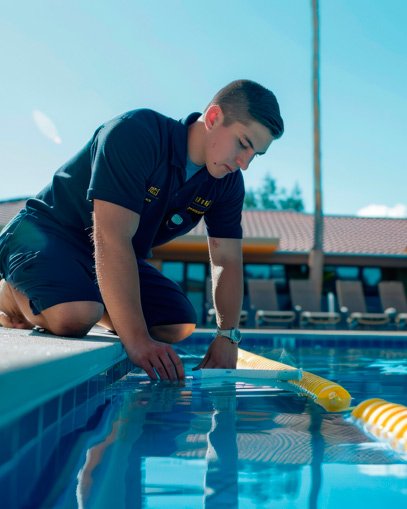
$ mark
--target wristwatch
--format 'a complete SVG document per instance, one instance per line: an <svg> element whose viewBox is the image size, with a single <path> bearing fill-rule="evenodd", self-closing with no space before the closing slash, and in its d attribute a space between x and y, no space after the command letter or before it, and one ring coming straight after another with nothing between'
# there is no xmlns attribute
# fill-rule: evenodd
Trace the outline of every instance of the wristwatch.
<svg viewBox="0 0 407 509"><path fill-rule="evenodd" d="M234 344L239 344L242 338L240 330L236 328L226 329L220 329L218 326L216 333L217 336L222 336L229 339L230 342Z"/></svg>

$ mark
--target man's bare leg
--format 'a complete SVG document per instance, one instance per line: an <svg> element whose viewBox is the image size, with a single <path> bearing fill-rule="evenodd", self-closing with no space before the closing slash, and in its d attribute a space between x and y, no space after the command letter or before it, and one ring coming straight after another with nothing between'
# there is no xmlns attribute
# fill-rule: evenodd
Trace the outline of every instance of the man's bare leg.
<svg viewBox="0 0 407 509"><path fill-rule="evenodd" d="M0 282L0 326L11 328L26 329L32 329L34 325L27 320L21 312L13 295L10 284L3 279Z"/></svg>
<svg viewBox="0 0 407 509"><path fill-rule="evenodd" d="M30 328L37 326L43 328L56 335L65 336L81 337L85 335L101 317L105 308L101 303L90 301L81 301L62 303L48 308L37 315L33 314L27 297L2 279L0 289L0 324L6 327L23 328Z"/></svg>
<svg viewBox="0 0 407 509"><path fill-rule="evenodd" d="M195 329L196 325L193 323L186 323L182 324L175 324L156 326L151 327L149 331L152 338L162 342L168 343L170 344L179 342L190 336ZM97 324L115 333L114 327L107 312L105 311L101 319Z"/></svg>

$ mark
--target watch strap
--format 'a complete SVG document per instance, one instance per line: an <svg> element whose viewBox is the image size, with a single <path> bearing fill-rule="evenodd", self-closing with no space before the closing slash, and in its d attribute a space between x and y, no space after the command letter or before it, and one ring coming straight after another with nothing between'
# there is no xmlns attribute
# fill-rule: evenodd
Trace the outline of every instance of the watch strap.
<svg viewBox="0 0 407 509"><path fill-rule="evenodd" d="M222 336L228 339L231 343L235 344L239 344L241 340L241 334L239 329L235 328L225 329L221 329L218 327L216 331L216 336Z"/></svg>

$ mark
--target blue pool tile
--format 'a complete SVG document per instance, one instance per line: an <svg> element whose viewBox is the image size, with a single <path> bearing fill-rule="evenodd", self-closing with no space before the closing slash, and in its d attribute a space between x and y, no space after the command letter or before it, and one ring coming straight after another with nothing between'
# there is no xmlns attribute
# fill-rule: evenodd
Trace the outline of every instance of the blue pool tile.
<svg viewBox="0 0 407 509"><path fill-rule="evenodd" d="M58 420L59 402L59 397L56 397L46 402L43 406L43 430L54 424Z"/></svg>
<svg viewBox="0 0 407 509"><path fill-rule="evenodd" d="M33 439L38 435L39 427L39 409L38 407L24 415L19 419L18 427L19 431L18 446L20 448Z"/></svg>
<svg viewBox="0 0 407 509"><path fill-rule="evenodd" d="M18 441L18 425L13 423L6 426L1 429L0 452L0 465L4 464L12 458L14 454L17 449Z"/></svg>
<svg viewBox="0 0 407 509"><path fill-rule="evenodd" d="M29 446L23 450L19 458L19 465L18 470L19 474L17 478L17 492L16 496L20 508L29 502L29 497L35 483L39 474L39 448L34 444L33 446Z"/></svg>
<svg viewBox="0 0 407 509"><path fill-rule="evenodd" d="M99 390L98 377L93 377L88 383L88 398L92 398L98 391Z"/></svg>
<svg viewBox="0 0 407 509"><path fill-rule="evenodd" d="M88 397L88 382L85 382L76 387L75 392L75 397L76 395L75 401L75 405L79 406L80 405L86 401Z"/></svg>
<svg viewBox="0 0 407 509"><path fill-rule="evenodd" d="M17 508L16 501L16 472L12 471L7 474L0 477L0 481L1 507L9 509Z"/></svg>
<svg viewBox="0 0 407 509"><path fill-rule="evenodd" d="M75 402L75 389L71 389L66 392L62 395L62 413L61 411L62 416L63 416L70 411L71 411L74 406Z"/></svg>

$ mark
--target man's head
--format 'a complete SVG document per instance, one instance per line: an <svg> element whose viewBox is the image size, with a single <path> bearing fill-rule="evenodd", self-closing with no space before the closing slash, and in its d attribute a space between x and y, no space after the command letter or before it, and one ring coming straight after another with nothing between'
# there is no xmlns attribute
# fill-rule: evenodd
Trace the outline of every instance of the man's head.
<svg viewBox="0 0 407 509"><path fill-rule="evenodd" d="M274 139L281 137L284 127L277 101L273 93L255 82L247 80L239 80L231 83L218 92L204 112L203 117L205 127L204 158L209 173L216 178L221 178L239 169L246 170L255 156L264 154Z"/></svg>
<svg viewBox="0 0 407 509"><path fill-rule="evenodd" d="M216 94L208 106L205 111L213 104L219 105L223 113L224 118L223 123L225 127L235 122L239 122L245 125L253 121L257 121L268 129L272 136L273 140L281 137L284 131L284 124L280 114L279 106L275 96L272 92L261 85L255 82L248 80L236 80L227 85Z"/></svg>

